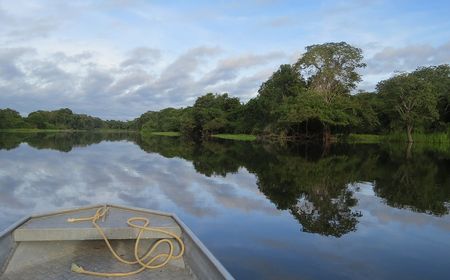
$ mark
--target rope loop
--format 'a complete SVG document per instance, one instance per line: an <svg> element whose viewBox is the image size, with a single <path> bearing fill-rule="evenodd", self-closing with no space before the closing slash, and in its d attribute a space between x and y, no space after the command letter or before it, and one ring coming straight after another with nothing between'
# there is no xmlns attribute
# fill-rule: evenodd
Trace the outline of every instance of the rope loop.
<svg viewBox="0 0 450 280"><path fill-rule="evenodd" d="M155 227L150 227L150 222L148 218L142 217L133 217L128 219L126 223L130 227L139 229L139 231L135 241L134 252L134 260L126 260L119 256L115 250L112 247L109 240L102 229L97 223L98 220L105 219L110 207L104 206L98 209L94 215L90 217L72 218L66 220L71 223L86 221L90 221L102 237L114 258L123 263L130 265L140 265L140 268L129 272L98 272L86 270L82 267L74 263L72 265L71 270L77 273L95 276L106 277L124 277L137 274L147 269L155 269L163 267L171 260L178 259L183 256L185 248L184 244L180 237L173 233L164 229ZM143 256L139 256L139 247L142 235L146 231L161 234L166 237L160 239L151 246ZM152 257L152 254L163 244L167 244L170 252L164 253L160 253ZM174 242L171 238L175 239L179 246L180 250L178 254L174 256ZM141 222L141 224L135 223L137 222Z"/></svg>

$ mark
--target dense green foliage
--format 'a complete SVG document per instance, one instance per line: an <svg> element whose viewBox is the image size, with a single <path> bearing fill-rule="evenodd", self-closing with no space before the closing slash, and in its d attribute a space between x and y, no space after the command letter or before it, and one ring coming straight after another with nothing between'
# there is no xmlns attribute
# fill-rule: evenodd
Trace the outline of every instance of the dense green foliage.
<svg viewBox="0 0 450 280"><path fill-rule="evenodd" d="M99 118L94 117L83 114L75 114L69 109L65 108L53 111L37 111L30 113L27 117L23 118L18 112L10 109L0 109L0 129L35 129L78 130L107 129L126 129L130 128L130 122L115 121L113 120L104 121Z"/></svg>
<svg viewBox="0 0 450 280"><path fill-rule="evenodd" d="M27 124L18 112L8 108L6 109L0 110L0 129L24 128L30 127L29 126L29 124Z"/></svg>
<svg viewBox="0 0 450 280"><path fill-rule="evenodd" d="M424 124L428 121L433 121L438 118L437 109L437 96L432 92L430 83L424 79L419 77L413 73L406 74L401 74L385 81L380 82L377 86L380 95L387 104L393 104L394 106L385 108L386 113L392 119L398 117L400 121L405 127L407 131L408 141L413 142L412 135L413 128L419 124Z"/></svg>
<svg viewBox="0 0 450 280"><path fill-rule="evenodd" d="M220 95L209 93L198 98L197 99L192 109L182 123L182 131L191 135L198 137L210 136L211 134L222 133L229 131L236 132L236 123L238 120L238 115L242 106L238 98L229 97L227 93Z"/></svg>
<svg viewBox="0 0 450 280"><path fill-rule="evenodd" d="M260 87L256 96L243 105L238 98L223 94L208 93L197 98L193 105L185 108L168 108L158 111L149 111L130 122L106 121L85 115L74 114L68 109L34 112L23 118L16 112L10 109L0 110L0 129L19 128L60 129L129 129L150 132L178 132L189 138L198 139L208 138L215 134L249 134L258 135L260 139L306 140L318 138L329 144L332 134L347 135L351 133L368 134L396 134L400 131L406 132L400 141L412 142L415 134L439 133L450 134L450 68L448 64L436 66L422 67L409 73L399 73L388 79L378 83L375 92L353 92L362 78L359 70L364 67L362 50L343 42L307 46L305 53L292 65L282 65Z"/></svg>
<svg viewBox="0 0 450 280"><path fill-rule="evenodd" d="M180 132L193 138L203 138L208 137L214 134L226 132L233 132L237 131L239 117L242 111L242 106L238 98L229 97L228 94L217 94L209 93L198 98L192 107L178 109L168 108L157 112L149 111L133 121L133 127L144 132L169 132L173 131Z"/></svg>
<svg viewBox="0 0 450 280"><path fill-rule="evenodd" d="M258 135L263 139L308 139L321 138L326 142L330 141L332 133L347 135L351 133L374 134L396 134L400 131L405 131L404 137L401 141L413 141L414 131L422 133L441 133L448 134L450 130L450 65L422 67L410 73L401 73L378 83L375 92L364 92L352 93L361 79L358 69L364 67L362 51L344 42L308 46L305 52L294 65L283 65L266 81L262 84L256 97L244 104L226 94L221 95L209 93L198 98L193 106L182 109L167 109L157 112L148 112L135 120L136 128L152 131L176 131L195 139L209 137L213 134L251 134Z"/></svg>
<svg viewBox="0 0 450 280"><path fill-rule="evenodd" d="M132 123L132 127L138 130L144 130L150 132L159 132L176 131L180 131L181 127L181 122L183 117L186 113L186 110L182 109L167 108L160 111L150 111L145 113L136 119Z"/></svg>

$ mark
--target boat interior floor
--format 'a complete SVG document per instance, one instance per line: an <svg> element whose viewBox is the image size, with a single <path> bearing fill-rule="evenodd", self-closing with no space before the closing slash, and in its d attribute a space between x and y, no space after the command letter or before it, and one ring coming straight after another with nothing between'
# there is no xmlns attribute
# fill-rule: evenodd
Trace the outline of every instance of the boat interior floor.
<svg viewBox="0 0 450 280"><path fill-rule="evenodd" d="M45 279L49 280L74 279L102 279L99 277L80 274L71 271L71 264L75 263L81 266L86 270L101 272L126 272L138 269L140 265L128 265L120 262L114 258L103 240L83 241L35 241L19 242L4 272L0 277L0 280L15 280L19 279L24 280ZM197 279L183 259L170 261L168 266L159 269L147 270L135 275L124 278L127 279ZM111 245L118 253L122 257L127 260L134 260L133 252L134 240L111 240ZM155 241L149 240L146 242L153 242ZM144 249L146 244L142 244Z"/></svg>

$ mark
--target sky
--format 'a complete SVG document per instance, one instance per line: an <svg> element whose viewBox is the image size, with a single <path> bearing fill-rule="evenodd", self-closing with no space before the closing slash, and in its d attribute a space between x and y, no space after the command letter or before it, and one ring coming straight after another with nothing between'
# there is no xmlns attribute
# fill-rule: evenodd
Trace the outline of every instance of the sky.
<svg viewBox="0 0 450 280"><path fill-rule="evenodd" d="M362 49L367 67L359 71L364 79L358 86L358 90L374 90L376 83L391 76L397 71L411 71L420 66L436 65L450 62L450 1L380 0L316 1L311 0L295 1L268 0L212 1L79 0L75 1L43 0L0 0L0 108L13 108L25 116L36 109L51 110L68 107L77 113L83 113L107 119L130 120L149 110L158 110L168 107L184 107L192 105L197 97L208 92L221 93L227 92L245 102L257 95L258 88L281 64L294 63L304 52L306 46L328 42L345 42Z"/></svg>

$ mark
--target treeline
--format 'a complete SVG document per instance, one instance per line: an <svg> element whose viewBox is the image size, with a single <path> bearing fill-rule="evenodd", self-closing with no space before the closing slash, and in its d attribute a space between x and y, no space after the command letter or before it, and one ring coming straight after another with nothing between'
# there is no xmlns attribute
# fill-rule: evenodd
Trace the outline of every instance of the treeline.
<svg viewBox="0 0 450 280"><path fill-rule="evenodd" d="M266 139L283 139L304 140L322 138L325 142L329 142L332 134L346 135L350 133L377 134L387 134L404 130L405 140L412 142L414 133L431 133L440 132L445 134L444 139L450 139L450 68L448 64L418 68L414 72L398 73L389 79L378 82L375 92L353 92L361 79L360 70L366 66L363 62L362 50L343 42L307 46L305 53L292 65L281 65L268 80L260 86L257 96L243 105L238 98L223 94L215 94L211 93L198 97L193 105L185 108L168 108L158 111L150 111L131 121L126 122L110 120L106 121L86 115L75 114L69 109L62 109L54 111L35 111L24 118L17 112L10 109L0 110L0 129L17 128L60 129L120 129L141 130L145 132L162 132L175 131L194 139L205 139L213 134L228 133L254 134Z"/></svg>
<svg viewBox="0 0 450 280"><path fill-rule="evenodd" d="M192 138L205 138L212 134L229 133L240 133L255 134L267 138L304 139L321 137L328 142L332 134L364 133L385 134L400 130L405 131L405 139L412 142L413 132L431 133L436 132L448 132L450 127L450 68L448 64L436 66L421 67L411 73L399 73L392 77L377 84L375 92L360 92L352 94L361 78L358 70L366 66L363 62L362 50L343 42L308 46L305 52L294 65L283 65L265 82L261 86L256 97L243 105L238 99L227 94L217 94L209 93L198 98L192 106L180 109L170 108L155 112L147 112L135 120L133 126L137 129L147 131L178 131Z"/></svg>
<svg viewBox="0 0 450 280"><path fill-rule="evenodd" d="M16 111L8 108L6 109L0 109L0 129L59 129L82 130L105 129L130 129L132 122L127 122L112 120L105 121L99 118L83 114L74 114L71 110L66 108L53 111L43 111L41 110L30 113L27 117L23 117Z"/></svg>

